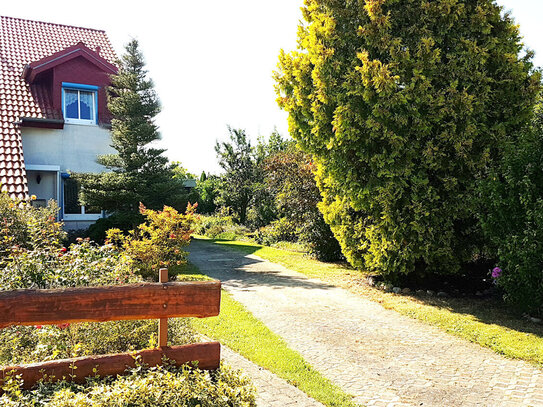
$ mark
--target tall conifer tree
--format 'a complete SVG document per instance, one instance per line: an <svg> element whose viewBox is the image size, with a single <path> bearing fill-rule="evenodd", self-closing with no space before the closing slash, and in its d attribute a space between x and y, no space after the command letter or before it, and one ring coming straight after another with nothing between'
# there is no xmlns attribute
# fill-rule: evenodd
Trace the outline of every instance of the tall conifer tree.
<svg viewBox="0 0 543 407"><path fill-rule="evenodd" d="M140 201L148 208L157 209L176 200L174 195L183 191L178 184L172 180L172 171L167 159L163 154L165 150L151 147L150 143L161 138L153 118L160 112L160 104L151 80L147 76L143 56L139 50L137 40L133 40L125 47L126 51L119 62L119 73L111 76L111 85L108 89L108 109L112 116L112 146L118 153L99 156L97 162L111 171L98 174L77 174L77 178L81 183L80 199L84 205L90 205L112 212L137 213Z"/></svg>

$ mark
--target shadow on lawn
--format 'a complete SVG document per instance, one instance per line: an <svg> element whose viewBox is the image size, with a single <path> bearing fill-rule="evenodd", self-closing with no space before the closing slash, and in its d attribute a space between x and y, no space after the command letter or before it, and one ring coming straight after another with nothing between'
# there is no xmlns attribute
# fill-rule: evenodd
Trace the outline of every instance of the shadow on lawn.
<svg viewBox="0 0 543 407"><path fill-rule="evenodd" d="M483 323L490 325L496 325L520 332L534 335L543 338L543 325L526 320L521 314L512 310L505 304L497 298L486 298L482 299L476 298L451 298L441 299L429 298L413 295L411 297L425 304L440 308L444 308L456 314L462 314L471 316Z"/></svg>
<svg viewBox="0 0 543 407"><path fill-rule="evenodd" d="M282 266L275 267L274 263L259 259L244 257L248 254L252 254L261 247L249 245L223 246L219 244L210 244L220 242L220 240L208 240L194 239L189 247L189 261L197 267L202 273L219 280L226 282L230 285L247 290L257 286L268 286L276 288L287 287L297 287L307 289L328 289L335 288L335 286L321 281L311 280L304 276L289 275L284 273Z"/></svg>

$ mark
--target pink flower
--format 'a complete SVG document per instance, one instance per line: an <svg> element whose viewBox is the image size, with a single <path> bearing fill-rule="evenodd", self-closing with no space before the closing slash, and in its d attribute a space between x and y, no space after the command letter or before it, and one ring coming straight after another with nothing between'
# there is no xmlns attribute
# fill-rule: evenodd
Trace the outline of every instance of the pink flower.
<svg viewBox="0 0 543 407"><path fill-rule="evenodd" d="M41 329L42 327L42 325L39 325L35 326L35 329Z"/></svg>
<svg viewBox="0 0 543 407"><path fill-rule="evenodd" d="M492 271L492 277L496 279L500 277L502 273L502 269L498 268L500 267L495 267Z"/></svg>

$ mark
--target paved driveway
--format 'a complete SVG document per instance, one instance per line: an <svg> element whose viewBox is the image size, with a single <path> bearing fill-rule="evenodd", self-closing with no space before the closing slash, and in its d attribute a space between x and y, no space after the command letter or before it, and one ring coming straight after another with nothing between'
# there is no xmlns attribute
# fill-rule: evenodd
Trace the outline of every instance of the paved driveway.
<svg viewBox="0 0 543 407"><path fill-rule="evenodd" d="M371 406L543 406L543 373L525 362L505 359L489 350L442 332L435 328L400 315L342 289L292 271L253 255L248 255L202 240L194 240L189 247L189 260L199 268L201 272L222 281L223 287L273 331L284 338L291 348L295 349L322 374L354 396L357 403Z"/></svg>

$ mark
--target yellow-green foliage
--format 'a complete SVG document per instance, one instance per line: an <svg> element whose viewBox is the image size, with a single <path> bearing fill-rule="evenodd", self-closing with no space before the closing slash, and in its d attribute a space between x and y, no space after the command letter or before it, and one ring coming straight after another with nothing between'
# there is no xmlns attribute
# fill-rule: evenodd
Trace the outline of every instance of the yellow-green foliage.
<svg viewBox="0 0 543 407"><path fill-rule="evenodd" d="M110 378L91 378L87 384L79 385L62 382L56 384L42 383L38 388L31 391L20 391L18 382L14 379L8 382L4 388L7 392L0 397L0 405L11 407L27 407L39 405L46 405L52 407L139 407L161 406L168 407L227 407L231 406L248 407L256 406L254 389L247 378L223 365L220 369L212 372L202 371L185 367L177 368L169 366L148 369L141 367L132 370L128 376L118 377L114 380Z"/></svg>
<svg viewBox="0 0 543 407"><path fill-rule="evenodd" d="M174 265L180 265L185 263L187 253L181 249L189 244L195 218L194 213L196 205L188 205L185 214L181 214L173 208L164 205L163 211L156 211L148 209L140 204L140 213L147 219L134 230L125 235L118 229L110 229L107 233L107 240L122 250L130 257L136 261L142 275L149 276L156 275L159 268Z"/></svg>
<svg viewBox="0 0 543 407"><path fill-rule="evenodd" d="M468 1L446 0L381 0L351 1L305 0L304 22L299 29L299 51L280 54L276 78L279 105L289 113L289 131L303 149L314 155L318 166L317 180L324 199L320 207L348 259L354 266L393 275L412 272L417 266L419 271L453 273L481 247L480 234L475 218L476 183L502 155L505 143L529 121L540 85L539 74L534 73L530 53L521 56L522 43L517 27L493 0Z"/></svg>

